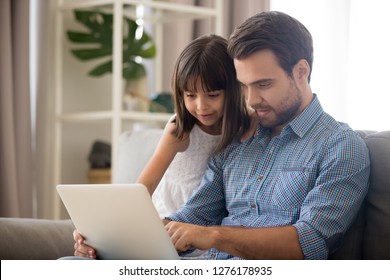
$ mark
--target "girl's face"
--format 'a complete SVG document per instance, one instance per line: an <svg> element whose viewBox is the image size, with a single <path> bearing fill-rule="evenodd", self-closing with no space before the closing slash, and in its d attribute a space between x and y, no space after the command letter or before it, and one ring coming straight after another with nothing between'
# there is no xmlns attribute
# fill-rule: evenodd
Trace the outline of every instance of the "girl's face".
<svg viewBox="0 0 390 280"><path fill-rule="evenodd" d="M221 132L222 121L223 113L224 106L225 94L224 90L220 90L208 92L204 92L200 83L199 80L196 85L197 92L184 91L184 100L185 106L189 113L197 119L197 123L202 130L210 134L220 134Z"/></svg>

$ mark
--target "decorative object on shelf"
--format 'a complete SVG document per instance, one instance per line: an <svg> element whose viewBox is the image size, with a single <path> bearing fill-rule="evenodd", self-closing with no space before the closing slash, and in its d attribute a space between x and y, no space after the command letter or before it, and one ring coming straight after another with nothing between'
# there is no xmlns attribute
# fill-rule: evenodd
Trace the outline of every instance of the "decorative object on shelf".
<svg viewBox="0 0 390 280"><path fill-rule="evenodd" d="M97 169L92 169L88 170L87 174L88 180L88 184L111 184L111 168L101 168Z"/></svg>
<svg viewBox="0 0 390 280"><path fill-rule="evenodd" d="M124 106L134 110L148 111L148 104L144 104L144 99L148 98L145 66L142 63L142 59L154 58L156 54L156 47L151 37L144 31L143 27L137 24L134 20L124 16L123 19L123 53L122 76L125 81L125 90L124 101L131 101L132 106ZM74 56L82 61L86 61L101 58L108 57L108 60L98 65L89 72L88 75L97 77L108 73L112 73L113 63L112 57L113 51L113 14L103 12L96 10L80 10L76 9L74 12L75 19L89 30L88 32L73 31L71 30L67 31L67 36L70 41L77 44L86 44L87 46L83 48L75 48L70 51Z"/></svg>
<svg viewBox="0 0 390 280"><path fill-rule="evenodd" d="M147 85L147 81L146 77L135 79L127 79L124 84L124 88L123 105L124 109L130 111L148 111L149 103L149 98L147 92L148 92Z"/></svg>
<svg viewBox="0 0 390 280"><path fill-rule="evenodd" d="M152 97L150 104L149 111L152 112L170 113L174 113L174 103L172 94L168 92L161 92Z"/></svg>
<svg viewBox="0 0 390 280"><path fill-rule="evenodd" d="M99 140L95 140L93 144L89 154L88 159L90 166L91 169L108 168L112 167L111 166L111 145L108 143L104 141Z"/></svg>
<svg viewBox="0 0 390 280"><path fill-rule="evenodd" d="M88 183L93 184L107 184L111 183L111 145L105 141L97 140L93 142L88 158L90 168L87 173Z"/></svg>

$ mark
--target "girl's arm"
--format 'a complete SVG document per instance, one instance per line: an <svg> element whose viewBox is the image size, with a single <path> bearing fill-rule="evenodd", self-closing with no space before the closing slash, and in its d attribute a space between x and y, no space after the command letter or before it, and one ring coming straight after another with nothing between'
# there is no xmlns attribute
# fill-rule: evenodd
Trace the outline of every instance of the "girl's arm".
<svg viewBox="0 0 390 280"><path fill-rule="evenodd" d="M146 186L150 194L152 195L157 186L164 174L170 164L174 158L177 152L182 152L186 150L188 146L189 142L188 136L181 140L177 139L172 133L176 125L171 119L167 124L165 128L162 136L152 156L149 161L144 168L137 180L137 183L140 183Z"/></svg>

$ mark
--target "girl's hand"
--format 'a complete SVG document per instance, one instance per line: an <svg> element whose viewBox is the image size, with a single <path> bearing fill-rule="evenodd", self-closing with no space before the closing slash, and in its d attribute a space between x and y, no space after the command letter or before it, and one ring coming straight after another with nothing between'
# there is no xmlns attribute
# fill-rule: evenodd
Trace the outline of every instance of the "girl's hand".
<svg viewBox="0 0 390 280"><path fill-rule="evenodd" d="M74 230L73 233L73 237L75 242L74 247L74 255L77 256L81 257L90 258L96 259L96 253L95 249L89 246L84 243L85 240L83 236L76 230Z"/></svg>

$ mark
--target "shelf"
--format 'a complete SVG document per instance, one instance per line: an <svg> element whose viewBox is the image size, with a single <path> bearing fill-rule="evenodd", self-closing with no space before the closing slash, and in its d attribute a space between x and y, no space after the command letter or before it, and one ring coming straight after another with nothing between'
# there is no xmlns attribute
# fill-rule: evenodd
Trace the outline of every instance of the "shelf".
<svg viewBox="0 0 390 280"><path fill-rule="evenodd" d="M110 111L95 111L91 112L71 113L59 115L57 119L61 121L68 122L80 122L101 121L105 121L103 120L111 121L114 116L114 112ZM122 120L135 121L149 121L165 123L171 118L173 114L163 113L155 113L136 111L123 111L120 113L120 117Z"/></svg>
<svg viewBox="0 0 390 280"><path fill-rule="evenodd" d="M115 0L85 0L81 1L79 0L75 0L69 1L65 0L57 6L61 10L68 10L84 8L88 8L100 6L111 5L113 4Z"/></svg>
<svg viewBox="0 0 390 280"><path fill-rule="evenodd" d="M163 24L169 22L209 19L214 20L214 33L222 36L223 24L223 0L213 0L213 7L196 6L167 0L57 0L56 21L55 73L56 78L55 93L55 114L53 144L53 162L54 166L53 179L53 186L61 183L63 179L68 181L69 175L79 178L84 169L85 157L80 151L85 151L86 147L90 147L90 139L94 133L104 139L108 139L112 143L111 154L112 171L116 168L115 164L118 153L118 143L120 134L127 129L140 129L145 123L145 127L165 125L174 114L168 113L159 113L139 111L131 111L123 110L123 82L121 72L123 27L123 15L135 19L140 12L139 6L145 7L144 12L141 18L153 28L156 45L161 50L163 45ZM77 106L76 112L72 112L71 106L64 106L64 63L63 59L64 31L64 18L71 18L73 9L96 9L113 14L113 50L112 57L113 61L111 90L106 90L111 96L111 105L107 107L108 101L103 105L88 107L83 112L84 106ZM155 92L161 92L163 67L161 51L155 56ZM55 194L54 213L55 218L61 218L61 211L59 198ZM70 171L65 179L63 175L65 169ZM77 124L88 124L80 129Z"/></svg>
<svg viewBox="0 0 390 280"><path fill-rule="evenodd" d="M170 2L160 1L131 0L122 0L122 4L125 4L124 10L131 8L135 6L140 5L147 7L154 8L157 10L171 12L165 15L169 17L176 16L179 14L185 14L185 16L191 16L192 19L210 17L214 17L218 15L216 10L213 8L202 7ZM90 0L80 1L75 0L71 1L65 1L58 7L62 10L69 10L85 8L98 7L106 6L114 4L115 0Z"/></svg>
<svg viewBox="0 0 390 280"><path fill-rule="evenodd" d="M122 119L127 120L131 120L142 121L140 120L147 121L152 121L166 123L173 115L174 114L162 113L152 113L146 112L128 111L124 111L121 113Z"/></svg>

